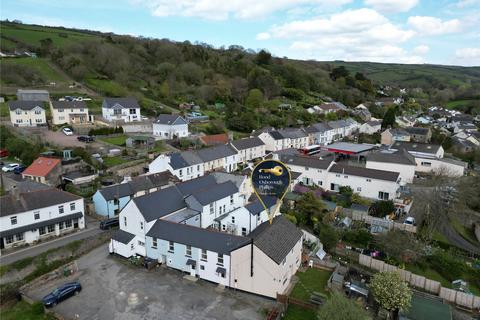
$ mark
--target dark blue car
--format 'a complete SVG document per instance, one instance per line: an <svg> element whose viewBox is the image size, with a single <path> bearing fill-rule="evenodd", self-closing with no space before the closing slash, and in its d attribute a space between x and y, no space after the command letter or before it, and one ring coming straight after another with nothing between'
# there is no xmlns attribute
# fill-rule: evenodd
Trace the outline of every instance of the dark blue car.
<svg viewBox="0 0 480 320"><path fill-rule="evenodd" d="M43 298L42 301L45 307L53 307L58 303L74 295L76 295L80 292L82 288L79 282L73 282L71 283L67 283L59 287Z"/></svg>
<svg viewBox="0 0 480 320"><path fill-rule="evenodd" d="M15 174L21 174L26 168L26 166L22 164L21 164L18 166L13 170Z"/></svg>

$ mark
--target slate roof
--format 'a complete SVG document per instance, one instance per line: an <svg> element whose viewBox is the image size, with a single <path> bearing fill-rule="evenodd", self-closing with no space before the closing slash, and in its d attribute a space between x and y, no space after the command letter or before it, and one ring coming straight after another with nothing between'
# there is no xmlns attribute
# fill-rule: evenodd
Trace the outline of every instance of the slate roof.
<svg viewBox="0 0 480 320"><path fill-rule="evenodd" d="M193 151L183 151L185 152L180 152L174 153L170 155L170 165L174 170L199 164L203 163L202 159Z"/></svg>
<svg viewBox="0 0 480 320"><path fill-rule="evenodd" d="M355 176L375 179L389 181L393 181L393 182L397 181L400 174L398 172L394 172L381 170L350 166L337 164L335 164L331 167L330 172L338 173L346 175L351 175Z"/></svg>
<svg viewBox="0 0 480 320"><path fill-rule="evenodd" d="M216 146L203 149L196 150L197 156L205 162L211 161L214 160L219 159L237 154L236 150L234 150L231 146L227 145L220 145Z"/></svg>
<svg viewBox="0 0 480 320"><path fill-rule="evenodd" d="M206 205L213 202L227 197L239 191L237 187L232 181L228 181L223 183L217 184L205 189L192 193L192 197L196 199L201 205Z"/></svg>
<svg viewBox="0 0 480 320"><path fill-rule="evenodd" d="M246 138L233 141L232 144L237 150L243 150L260 146L264 145L264 143L260 138L256 137L251 137L253 138Z"/></svg>
<svg viewBox="0 0 480 320"><path fill-rule="evenodd" d="M284 164L288 165L292 165L306 167L321 169L327 169L331 162L332 161L325 160L321 160L318 158L309 156L293 155L284 154L280 154L280 159Z"/></svg>
<svg viewBox="0 0 480 320"><path fill-rule="evenodd" d="M393 149L399 149L399 150L403 149L408 151L409 152L418 152L425 153L436 154L439 149L442 146L433 144L419 143L397 142L395 142L392 146Z"/></svg>
<svg viewBox="0 0 480 320"><path fill-rule="evenodd" d="M410 134L421 135L428 135L428 134L430 130L429 128L417 127L408 127L404 129L404 130Z"/></svg>
<svg viewBox="0 0 480 320"><path fill-rule="evenodd" d="M394 163L398 164L411 165L415 166L416 164L414 157L409 154L409 153L402 150L394 153L385 153L381 152L372 154L367 156L367 161L383 162L388 163Z"/></svg>
<svg viewBox="0 0 480 320"><path fill-rule="evenodd" d="M164 220L179 223L191 218L195 216L200 214L200 212L189 208L185 208L180 211L168 216L164 218Z"/></svg>
<svg viewBox="0 0 480 320"><path fill-rule="evenodd" d="M366 124L369 124L367 125L374 127L372 126L376 126L381 125L382 121L378 120L369 120L371 121L367 121Z"/></svg>
<svg viewBox="0 0 480 320"><path fill-rule="evenodd" d="M221 171L218 171L210 173L211 176L214 176L217 183L222 183L228 181L234 182L238 189L240 189L242 185L246 178L250 178L249 177L248 175L240 174L235 174Z"/></svg>
<svg viewBox="0 0 480 320"><path fill-rule="evenodd" d="M249 236L253 239L254 245L258 247L263 252L279 265L282 262L298 242L301 241L303 235L302 231L284 217L282 216L278 216L273 219L272 225L268 221L263 223L251 232Z"/></svg>
<svg viewBox="0 0 480 320"><path fill-rule="evenodd" d="M281 136L285 138L295 139L307 137L307 135L305 131L299 128L283 128L285 129L281 129L277 130L278 134L279 132Z"/></svg>
<svg viewBox="0 0 480 320"><path fill-rule="evenodd" d="M147 234L147 236L192 246L198 248L216 252L222 254L229 255L231 251L246 245L250 242L249 238L229 234L188 225L175 223L163 220L157 220Z"/></svg>
<svg viewBox="0 0 480 320"><path fill-rule="evenodd" d="M114 107L116 104L120 105L124 108L140 108L140 107L136 98L132 97L124 97L120 98L104 98L104 102L105 102L103 106L110 108Z"/></svg>
<svg viewBox="0 0 480 320"><path fill-rule="evenodd" d="M52 101L52 107L55 109L86 109L88 108L85 102L83 101Z"/></svg>
<svg viewBox="0 0 480 320"><path fill-rule="evenodd" d="M186 207L186 204L183 196L178 190L175 186L173 186L152 193L135 198L132 200L138 208L140 212L143 216L147 222L155 220L174 212Z"/></svg>
<svg viewBox="0 0 480 320"><path fill-rule="evenodd" d="M264 211L266 209L265 208L261 202L257 198L256 200L244 206L252 215L257 215ZM267 207L270 208L275 205L277 200L274 197L268 198L265 197L264 200Z"/></svg>
<svg viewBox="0 0 480 320"><path fill-rule="evenodd" d="M329 126L328 123L316 123L312 125L304 129L308 133L322 133L328 131L332 129L333 128Z"/></svg>
<svg viewBox="0 0 480 320"><path fill-rule="evenodd" d="M335 121L330 121L329 120L328 125L334 129L343 128L348 126L348 122L344 120L337 120Z"/></svg>
<svg viewBox="0 0 480 320"><path fill-rule="evenodd" d="M31 110L38 106L39 107L43 109L43 102L41 101L24 101L16 100L14 101L10 101L8 102L9 110L12 111L17 110L15 109L27 110Z"/></svg>
<svg viewBox="0 0 480 320"><path fill-rule="evenodd" d="M22 174L25 175L41 177L45 177L55 168L59 165L61 164L61 160L56 158L39 157L35 160L34 160L32 164L24 170Z"/></svg>
<svg viewBox="0 0 480 320"><path fill-rule="evenodd" d="M0 216L6 216L47 207L81 199L82 197L54 188L48 188L19 194L19 200L15 198L15 196L11 194L0 197Z"/></svg>
<svg viewBox="0 0 480 320"><path fill-rule="evenodd" d="M190 195L195 192L197 192L200 190L206 189L212 186L217 184L217 182L214 176L212 175L206 175L193 179L177 184L176 183L176 187L182 195L186 197L186 196Z"/></svg>
<svg viewBox="0 0 480 320"><path fill-rule="evenodd" d="M134 193L131 187L128 183L121 183L123 184L118 184L105 187L99 190L99 191L102 195L106 201L114 200L116 198L121 198L132 195Z"/></svg>
<svg viewBox="0 0 480 320"><path fill-rule="evenodd" d="M183 117L179 115L161 114L157 117L155 123L167 125L177 125L188 124L188 123Z"/></svg>
<svg viewBox="0 0 480 320"><path fill-rule="evenodd" d="M122 243L124 244L128 244L135 236L135 235L126 231L119 229L112 235L112 239Z"/></svg>
<svg viewBox="0 0 480 320"><path fill-rule="evenodd" d="M160 187L169 184L170 180L173 176L168 172L161 172L132 178L132 180L128 182L105 187L99 190L103 197L108 201L112 200L116 198L121 198L127 196L131 196L137 192L149 189Z"/></svg>

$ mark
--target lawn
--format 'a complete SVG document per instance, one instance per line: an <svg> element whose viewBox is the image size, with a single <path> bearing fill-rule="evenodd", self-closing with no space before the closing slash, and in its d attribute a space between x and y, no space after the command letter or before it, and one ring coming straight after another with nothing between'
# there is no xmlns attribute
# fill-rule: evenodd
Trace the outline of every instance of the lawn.
<svg viewBox="0 0 480 320"><path fill-rule="evenodd" d="M5 58L0 60L0 63L2 66L7 65L21 65L29 68L38 72L38 74L42 75L46 82L67 83L70 81L60 74L51 67L46 59L42 58L20 57L22 58Z"/></svg>
<svg viewBox="0 0 480 320"><path fill-rule="evenodd" d="M291 304L290 303L283 319L288 320L316 320L316 313L312 310L304 308Z"/></svg>
<svg viewBox="0 0 480 320"><path fill-rule="evenodd" d="M316 269L314 268L310 268L303 272L297 272L296 276L300 279L295 286L291 294L291 297L302 300L308 302L310 298L311 292L318 292L327 295L326 286L331 273L330 271Z"/></svg>
<svg viewBox="0 0 480 320"><path fill-rule="evenodd" d="M102 138L98 139L100 140L107 143L119 146L125 146L125 144L127 137L124 135L119 135L121 136L107 137Z"/></svg>
<svg viewBox="0 0 480 320"><path fill-rule="evenodd" d="M0 318L3 320L16 320L20 319L25 320L52 320L57 319L52 315L48 315L44 313L43 305L39 304L35 304L31 305L24 301L22 301L17 303L11 307L7 308L1 310Z"/></svg>
<svg viewBox="0 0 480 320"><path fill-rule="evenodd" d="M105 166L110 167L118 165L124 163L128 162L129 161L121 157L104 157L103 160L103 164L104 162Z"/></svg>
<svg viewBox="0 0 480 320"><path fill-rule="evenodd" d="M0 117L8 117L9 115L9 109L7 103L0 103Z"/></svg>

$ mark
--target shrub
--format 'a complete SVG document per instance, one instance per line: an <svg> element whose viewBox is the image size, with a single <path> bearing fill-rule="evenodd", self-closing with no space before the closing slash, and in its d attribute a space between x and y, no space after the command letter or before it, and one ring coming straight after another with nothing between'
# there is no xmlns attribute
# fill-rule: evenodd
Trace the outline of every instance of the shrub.
<svg viewBox="0 0 480 320"><path fill-rule="evenodd" d="M439 250L438 249L435 253L427 258L432 268L442 275L445 278L450 281L456 280L462 277L462 275L466 272L467 268L465 264L457 259L449 253Z"/></svg>
<svg viewBox="0 0 480 320"><path fill-rule="evenodd" d="M43 306L42 302L38 301L36 302L34 302L31 306L32 313L36 315L43 315L45 312L44 306Z"/></svg>
<svg viewBox="0 0 480 320"><path fill-rule="evenodd" d="M390 214L395 211L395 207L394 206L393 201L389 200L388 201L382 200L378 200L380 201L375 201L371 206L369 210L369 214L373 216L382 218Z"/></svg>

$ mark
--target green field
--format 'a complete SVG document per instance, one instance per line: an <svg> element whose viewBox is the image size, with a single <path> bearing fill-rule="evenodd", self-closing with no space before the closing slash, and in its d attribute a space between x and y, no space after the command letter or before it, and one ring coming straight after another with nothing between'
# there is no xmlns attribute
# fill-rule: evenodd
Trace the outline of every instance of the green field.
<svg viewBox="0 0 480 320"><path fill-rule="evenodd" d="M8 39L13 38L17 41L30 46L40 46L40 41L47 38L51 39L54 45L59 46L64 46L73 44L79 41L83 41L98 38L98 36L74 31L51 27L47 27L30 25L22 25L6 23L1 23L2 44L6 37L7 47L11 47L14 43Z"/></svg>
<svg viewBox="0 0 480 320"><path fill-rule="evenodd" d="M36 71L46 79L48 83L52 82L63 83L67 83L69 80L62 75L55 71L49 64L48 60L41 58L22 57L20 58L5 58L0 60L0 66L15 65L19 65L24 66Z"/></svg>
<svg viewBox="0 0 480 320"><path fill-rule="evenodd" d="M114 166L128 162L129 161L119 156L117 157L105 157L103 158L103 162L105 166L110 167Z"/></svg>
<svg viewBox="0 0 480 320"><path fill-rule="evenodd" d="M325 270L321 270L313 268L309 268L304 272L297 272L296 276L300 279L295 286L291 294L291 297L302 300L308 302L310 298L311 292L316 292L321 293L327 295L326 287L329 278L331 274L331 272Z"/></svg>
<svg viewBox="0 0 480 320"><path fill-rule="evenodd" d="M107 143L119 146L124 146L127 138L125 135L119 135L121 136L107 137L98 139L100 140Z"/></svg>

